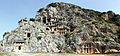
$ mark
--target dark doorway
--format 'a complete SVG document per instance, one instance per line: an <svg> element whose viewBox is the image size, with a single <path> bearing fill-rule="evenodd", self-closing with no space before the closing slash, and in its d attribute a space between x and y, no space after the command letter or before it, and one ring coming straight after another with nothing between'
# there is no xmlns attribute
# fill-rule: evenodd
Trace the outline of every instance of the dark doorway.
<svg viewBox="0 0 120 56"><path fill-rule="evenodd" d="M43 18L43 23L46 23L46 17Z"/></svg>
<svg viewBox="0 0 120 56"><path fill-rule="evenodd" d="M87 54L89 50L88 49L87 47Z"/></svg>
<svg viewBox="0 0 120 56"><path fill-rule="evenodd" d="M21 46L19 46L18 49L21 50Z"/></svg>
<svg viewBox="0 0 120 56"><path fill-rule="evenodd" d="M27 33L27 37L30 37L31 34L29 33Z"/></svg>

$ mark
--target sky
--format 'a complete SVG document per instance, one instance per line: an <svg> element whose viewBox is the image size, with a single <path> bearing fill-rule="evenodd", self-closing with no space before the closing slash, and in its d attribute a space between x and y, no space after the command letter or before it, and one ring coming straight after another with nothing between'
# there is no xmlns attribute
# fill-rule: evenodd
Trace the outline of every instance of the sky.
<svg viewBox="0 0 120 56"><path fill-rule="evenodd" d="M83 8L96 10L97 11L105 12L111 10L117 14L120 14L120 5L119 7L120 3L120 0L0 0L0 40L4 39L3 38L4 31L5 32L10 32L10 31L15 29L18 25L18 21L23 18L27 17L28 18L34 18L36 14L39 9L44 7L51 3L56 2L62 2L74 4L79 6Z"/></svg>

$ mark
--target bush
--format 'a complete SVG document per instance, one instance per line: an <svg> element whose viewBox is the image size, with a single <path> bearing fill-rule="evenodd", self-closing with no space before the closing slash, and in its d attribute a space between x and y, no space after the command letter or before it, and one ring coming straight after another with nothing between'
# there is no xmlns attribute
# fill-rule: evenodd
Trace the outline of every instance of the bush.
<svg viewBox="0 0 120 56"><path fill-rule="evenodd" d="M3 44L0 45L3 46Z"/></svg>
<svg viewBox="0 0 120 56"><path fill-rule="evenodd" d="M93 21L92 24L95 24L99 22Z"/></svg>
<svg viewBox="0 0 120 56"><path fill-rule="evenodd" d="M9 32L5 32L3 35L3 37L7 34L11 34Z"/></svg>
<svg viewBox="0 0 120 56"><path fill-rule="evenodd" d="M69 8L74 9L76 8L76 7L74 5Z"/></svg>
<svg viewBox="0 0 120 56"><path fill-rule="evenodd" d="M107 36L105 35L96 35L92 37L96 38L98 37L107 38Z"/></svg>
<svg viewBox="0 0 120 56"><path fill-rule="evenodd" d="M120 22L119 24L120 20L120 15L116 15L112 18L109 19L113 22L111 23L113 23L119 26L120 26Z"/></svg>
<svg viewBox="0 0 120 56"><path fill-rule="evenodd" d="M62 50L62 46L60 45L59 45L56 47L60 50Z"/></svg>
<svg viewBox="0 0 120 56"><path fill-rule="evenodd" d="M44 8L41 8L41 10L40 8L38 12L41 12Z"/></svg>
<svg viewBox="0 0 120 56"><path fill-rule="evenodd" d="M73 50L69 48L65 48L65 53L73 53Z"/></svg>
<svg viewBox="0 0 120 56"><path fill-rule="evenodd" d="M52 3L48 5L48 7L53 6L51 7L56 7L58 5L56 3Z"/></svg>
<svg viewBox="0 0 120 56"><path fill-rule="evenodd" d="M54 34L54 32L51 32L51 34Z"/></svg>
<svg viewBox="0 0 120 56"><path fill-rule="evenodd" d="M67 38L71 37L70 36L70 33L68 32L66 32L64 36Z"/></svg>
<svg viewBox="0 0 120 56"><path fill-rule="evenodd" d="M79 16L81 14L77 12L76 14L75 12L76 16Z"/></svg>
<svg viewBox="0 0 120 56"><path fill-rule="evenodd" d="M44 31L40 29L41 33L45 33L46 32L42 32Z"/></svg>
<svg viewBox="0 0 120 56"><path fill-rule="evenodd" d="M88 21L81 21L82 24L86 23Z"/></svg>
<svg viewBox="0 0 120 56"><path fill-rule="evenodd" d="M102 38L106 38L106 36L104 35L102 35Z"/></svg>
<svg viewBox="0 0 120 56"><path fill-rule="evenodd" d="M33 28L35 28L34 24L33 26L32 24Z"/></svg>
<svg viewBox="0 0 120 56"><path fill-rule="evenodd" d="M109 42L110 40L108 37L105 41L105 42Z"/></svg>
<svg viewBox="0 0 120 56"><path fill-rule="evenodd" d="M119 40L120 38L120 27L117 32L118 38Z"/></svg>
<svg viewBox="0 0 120 56"><path fill-rule="evenodd" d="M35 18L30 18L30 21L35 21Z"/></svg>
<svg viewBox="0 0 120 56"><path fill-rule="evenodd" d="M98 35L94 35L93 37L95 38L100 37L102 36Z"/></svg>
<svg viewBox="0 0 120 56"><path fill-rule="evenodd" d="M77 32L82 32L82 29L81 29Z"/></svg>
<svg viewBox="0 0 120 56"><path fill-rule="evenodd" d="M42 36L35 37L37 38L37 40L41 40Z"/></svg>

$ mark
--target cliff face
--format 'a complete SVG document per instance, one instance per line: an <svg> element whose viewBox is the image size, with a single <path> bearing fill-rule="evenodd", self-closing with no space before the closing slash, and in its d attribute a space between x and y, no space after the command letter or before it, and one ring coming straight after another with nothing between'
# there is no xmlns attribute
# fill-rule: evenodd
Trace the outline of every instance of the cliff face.
<svg viewBox="0 0 120 56"><path fill-rule="evenodd" d="M35 18L36 19L32 18L29 21L25 19L20 20L19 22L19 26L14 30L9 33L5 33L4 35L3 44L4 49L10 51L8 52L14 51L16 45L14 44L20 42L20 43L24 43L25 49L24 47L24 52L69 52L88 53L103 53L108 51L106 50L114 49L118 50L120 47L119 41L119 37L120 37L118 32L119 26L120 24L117 22L120 22L120 16L111 11L105 12L102 13L97 11L86 9L84 9L78 6L70 4L64 3L60 3L56 2L58 3L52 3L45 7L46 8L41 8L38 12ZM88 49L90 49L91 50L86 50ZM83 50L84 48L85 50Z"/></svg>

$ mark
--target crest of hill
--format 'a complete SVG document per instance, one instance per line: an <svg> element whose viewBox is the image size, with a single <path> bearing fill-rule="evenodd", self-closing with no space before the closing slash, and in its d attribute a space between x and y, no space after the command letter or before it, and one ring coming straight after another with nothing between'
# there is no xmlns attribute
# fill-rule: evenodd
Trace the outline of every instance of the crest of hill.
<svg viewBox="0 0 120 56"><path fill-rule="evenodd" d="M118 14L116 14L112 11L104 12L94 11L96 10L82 8L79 6L67 3L61 2L56 2L54 3L49 4L44 8L42 8L37 11L39 12L43 12L41 11L45 10L50 7L59 8L60 10L64 10L64 12L68 14L72 11L69 10L73 10L72 15L74 14L74 13L79 16L81 15L75 11L77 9L82 11L89 16L91 16L91 18L101 21L104 21L108 23L112 23L117 25L120 26L120 23L117 22L120 22L120 15ZM71 15L67 15L70 16L71 16Z"/></svg>

